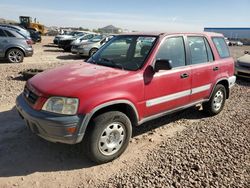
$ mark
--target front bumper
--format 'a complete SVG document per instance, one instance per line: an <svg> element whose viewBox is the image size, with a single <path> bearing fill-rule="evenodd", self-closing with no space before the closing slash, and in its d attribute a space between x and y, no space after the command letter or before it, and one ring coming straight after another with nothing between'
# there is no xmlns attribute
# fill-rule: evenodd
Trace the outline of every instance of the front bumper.
<svg viewBox="0 0 250 188"><path fill-rule="evenodd" d="M238 77L250 78L250 66L249 68L245 67L237 66L235 68L235 75L240 76Z"/></svg>
<svg viewBox="0 0 250 188"><path fill-rule="evenodd" d="M59 43L59 39L57 38L56 37L53 41L54 44L58 44Z"/></svg>
<svg viewBox="0 0 250 188"><path fill-rule="evenodd" d="M78 48L77 53L77 55L84 56L89 56L89 50L91 49L85 48Z"/></svg>
<svg viewBox="0 0 250 188"><path fill-rule="evenodd" d="M78 50L78 46L73 45L71 48L71 52L74 54L77 54Z"/></svg>
<svg viewBox="0 0 250 188"><path fill-rule="evenodd" d="M85 117L84 115L73 115L75 116L60 115L43 111L38 111L33 109L26 101L22 94L17 97L16 103L16 107L20 115L25 121L27 125L31 130L34 133L46 140L53 142L57 142L69 144L75 144L81 142L85 131L86 130L82 128ZM71 128L76 126L76 132L72 134L68 132L67 128Z"/></svg>

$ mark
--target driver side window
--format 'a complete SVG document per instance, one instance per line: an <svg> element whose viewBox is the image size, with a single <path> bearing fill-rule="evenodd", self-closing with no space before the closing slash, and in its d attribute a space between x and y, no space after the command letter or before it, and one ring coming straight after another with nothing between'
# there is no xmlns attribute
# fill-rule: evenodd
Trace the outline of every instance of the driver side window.
<svg viewBox="0 0 250 188"><path fill-rule="evenodd" d="M157 55L156 54L156 59L160 59L171 60L172 62L172 66L173 68L178 67L185 66L186 62L185 53L184 42L183 37L170 37L172 38L167 38L161 45Z"/></svg>

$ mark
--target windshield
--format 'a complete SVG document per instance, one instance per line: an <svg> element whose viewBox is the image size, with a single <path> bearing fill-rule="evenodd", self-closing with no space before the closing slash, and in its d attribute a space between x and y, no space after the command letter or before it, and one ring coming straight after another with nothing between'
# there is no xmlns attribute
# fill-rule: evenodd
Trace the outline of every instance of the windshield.
<svg viewBox="0 0 250 188"><path fill-rule="evenodd" d="M129 36L121 35L122 36L118 36L114 37L107 43L95 54L88 60L89 63L93 63L105 66L108 66L121 69L130 70L136 70L140 69L143 65L156 40L156 36L137 36L133 35Z"/></svg>
<svg viewBox="0 0 250 188"><path fill-rule="evenodd" d="M103 35L98 35L89 40L89 42L97 42L101 41L104 37Z"/></svg>

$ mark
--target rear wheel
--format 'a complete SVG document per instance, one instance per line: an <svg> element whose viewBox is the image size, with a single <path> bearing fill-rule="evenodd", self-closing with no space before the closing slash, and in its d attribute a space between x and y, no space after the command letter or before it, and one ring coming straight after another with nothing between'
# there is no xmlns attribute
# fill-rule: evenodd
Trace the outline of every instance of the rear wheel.
<svg viewBox="0 0 250 188"><path fill-rule="evenodd" d="M19 49L15 48L11 49L7 52L7 58L9 62L14 63L20 63L22 62L24 57L24 53Z"/></svg>
<svg viewBox="0 0 250 188"><path fill-rule="evenodd" d="M220 84L217 84L215 88L211 97L209 101L203 104L203 108L205 112L206 112L210 115L215 115L221 112L224 106L226 98L226 90L224 86Z"/></svg>
<svg viewBox="0 0 250 188"><path fill-rule="evenodd" d="M124 152L128 145L132 134L132 128L131 123L128 117L124 113L117 111L110 111L112 112L107 112L100 115L94 118L89 126L91 126L89 131L86 136L86 139L84 143L87 150L87 154L90 160L100 164L108 162L113 160L118 157Z"/></svg>

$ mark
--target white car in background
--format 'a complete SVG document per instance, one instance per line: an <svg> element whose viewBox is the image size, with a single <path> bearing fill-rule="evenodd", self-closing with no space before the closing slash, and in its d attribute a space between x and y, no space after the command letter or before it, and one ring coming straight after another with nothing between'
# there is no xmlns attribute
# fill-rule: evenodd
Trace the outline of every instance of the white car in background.
<svg viewBox="0 0 250 188"><path fill-rule="evenodd" d="M74 31L72 32L71 32L67 34L63 35L59 35L55 36L54 40L53 41L54 44L58 44L60 40L65 39L73 38L74 37L78 37L82 36L86 34L86 32L80 31Z"/></svg>
<svg viewBox="0 0 250 188"><path fill-rule="evenodd" d="M110 40L113 36L114 35L105 36L107 35L98 35L87 42L83 43L80 45L72 49L71 48L71 52L77 54L81 56L86 56L90 57L103 45Z"/></svg>
<svg viewBox="0 0 250 188"><path fill-rule="evenodd" d="M82 43L86 42L96 36L98 35L96 34L87 34L83 36L77 38L71 42L71 46L76 45L80 45Z"/></svg>

